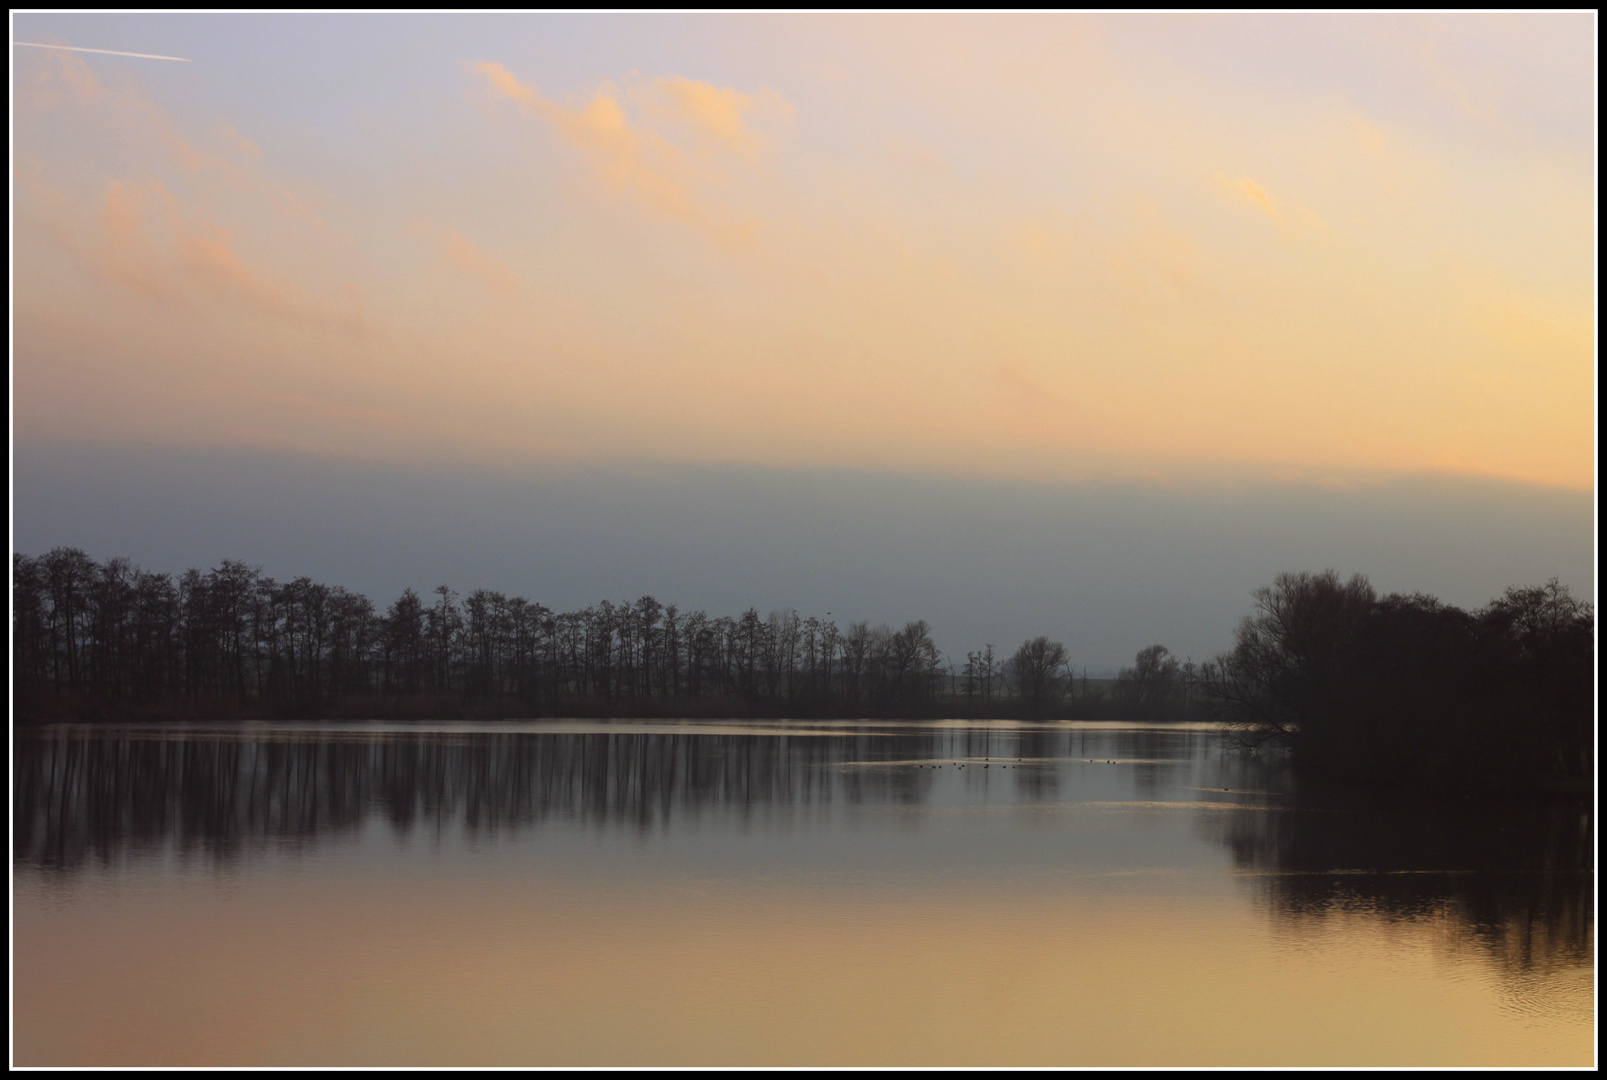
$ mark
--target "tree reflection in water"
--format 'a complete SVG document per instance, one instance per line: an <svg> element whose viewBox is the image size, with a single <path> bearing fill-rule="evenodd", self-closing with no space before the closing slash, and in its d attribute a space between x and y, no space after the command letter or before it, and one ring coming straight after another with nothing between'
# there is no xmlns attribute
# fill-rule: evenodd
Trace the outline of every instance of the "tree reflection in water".
<svg viewBox="0 0 1607 1080"><path fill-rule="evenodd" d="M1214 838L1226 846L1238 867L1253 875L1257 894L1275 916L1295 929L1312 928L1344 915L1364 914L1395 923L1449 922L1455 929L1445 940L1477 943L1512 974L1590 964L1593 923L1592 811L1584 804L1401 799L1337 788L1293 792L1294 782L1278 758L1237 757L1236 787L1284 793L1267 797L1273 812L1224 815L1201 819Z"/></svg>
<svg viewBox="0 0 1607 1080"><path fill-rule="evenodd" d="M706 808L750 810L773 806L803 806L829 800L919 802L934 773L915 769L831 769L836 765L935 759L953 737L926 730L870 730L821 735L636 733L448 734L433 732L375 734L298 732L250 738L184 735L122 737L57 729L44 737L18 738L14 744L14 857L26 864L63 870L169 846L226 860L265 842L300 843L361 825L371 813L381 814L400 830L457 823L474 832L535 824L551 817L649 828Z"/></svg>
<svg viewBox="0 0 1607 1080"><path fill-rule="evenodd" d="M1075 772L1110 760L1125 767L1130 800L1231 803L1232 809L1198 813L1199 828L1226 849L1280 924L1308 929L1345 914L1363 914L1390 922L1452 921L1456 940L1476 941L1513 973L1589 963L1592 936L1593 870L1589 808L1384 802L1294 789L1278 760L1223 753L1209 732L1181 730L1102 730L1049 725L1007 727L868 724L789 734L748 731L577 732L277 731L222 733L51 728L14 738L13 855L18 865L60 875L168 850L229 864L262 847L306 846L380 816L400 832L457 826L474 835L554 820L651 832L714 811L740 817L796 814L828 803L923 805L959 759L974 762L963 775L968 791L982 759L1023 761L990 790L1020 803L1077 800L1089 774Z"/></svg>

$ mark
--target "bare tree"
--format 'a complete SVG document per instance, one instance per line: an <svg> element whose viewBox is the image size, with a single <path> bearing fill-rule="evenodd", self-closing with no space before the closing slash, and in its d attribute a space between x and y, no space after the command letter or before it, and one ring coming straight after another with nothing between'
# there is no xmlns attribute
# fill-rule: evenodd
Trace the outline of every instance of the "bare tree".
<svg viewBox="0 0 1607 1080"><path fill-rule="evenodd" d="M1134 666L1119 671L1116 684L1116 696L1119 703L1130 713L1145 717L1164 715L1177 704L1181 698L1183 679L1179 663L1164 646L1157 644L1141 649L1136 655Z"/></svg>
<svg viewBox="0 0 1607 1080"><path fill-rule="evenodd" d="M1038 636L1023 643L1008 661L1009 670L1015 681L1021 701L1031 712L1039 714L1060 704L1068 666L1068 655L1064 645L1045 636Z"/></svg>
<svg viewBox="0 0 1607 1080"><path fill-rule="evenodd" d="M1377 601L1372 585L1359 574L1343 584L1333 570L1320 573L1279 573L1272 586L1254 591L1255 610L1237 627L1235 648L1202 668L1201 689L1222 716L1237 723L1239 740L1251 746L1291 734L1310 721L1338 689L1342 649Z"/></svg>

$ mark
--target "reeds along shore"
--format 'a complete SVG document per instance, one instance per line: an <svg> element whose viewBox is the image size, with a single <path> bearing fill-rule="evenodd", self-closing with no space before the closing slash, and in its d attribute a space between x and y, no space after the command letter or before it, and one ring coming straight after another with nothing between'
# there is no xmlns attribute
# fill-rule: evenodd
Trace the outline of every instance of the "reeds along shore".
<svg viewBox="0 0 1607 1080"><path fill-rule="evenodd" d="M561 613L522 598L479 589L464 598L442 585L427 600L409 589L382 613L363 595L300 578L282 584L237 561L173 576L142 571L123 558L97 562L78 549L61 548L39 557L13 556L13 716L21 722L232 716L353 717L537 716L795 717L1212 718L1233 722L1241 745L1287 745L1305 774L1370 783L1578 790L1593 778L1594 612L1558 584L1513 590L1473 613L1420 594L1379 597L1361 577L1342 583L1335 574L1285 574L1254 595L1255 612L1239 626L1233 650L1199 666L1151 645L1113 680L1079 678L1064 645L1043 636L1030 639L1005 658L986 645L957 663L940 654L923 620L895 629L750 609L735 618L679 609L648 597Z"/></svg>

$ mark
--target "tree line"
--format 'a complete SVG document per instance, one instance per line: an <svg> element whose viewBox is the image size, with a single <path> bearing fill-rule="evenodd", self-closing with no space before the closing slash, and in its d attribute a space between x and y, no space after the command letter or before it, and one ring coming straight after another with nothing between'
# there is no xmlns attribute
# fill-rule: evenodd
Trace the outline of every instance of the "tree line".
<svg viewBox="0 0 1607 1080"><path fill-rule="evenodd" d="M100 564L78 549L59 548L39 557L13 555L13 716L21 721L188 716L695 716L1225 719L1242 745L1288 747L1300 776L1390 785L1584 790L1594 769L1594 610L1557 583L1510 590L1478 611L1465 611L1420 593L1380 596L1362 576L1343 583L1334 572L1284 574L1254 594L1254 612L1241 622L1231 651L1198 665L1154 644L1097 689L1075 675L1066 646L1045 636L1030 638L1006 658L988 644L953 663L938 650L924 620L897 629L749 609L736 618L680 609L648 597L565 612L485 589L463 597L442 585L426 598L409 589L383 611L358 593L300 578L281 583L238 561L175 576L144 571L117 557Z"/></svg>
<svg viewBox="0 0 1607 1080"><path fill-rule="evenodd" d="M12 602L14 714L20 719L211 715L356 716L437 715L775 715L820 716L932 715L1061 716L1125 708L1158 717L1190 703L1197 673L1155 645L1106 693L1074 678L1065 645L1039 636L1005 658L989 644L955 665L939 651L924 620L892 628L750 609L736 618L680 609L650 597L560 613L524 598L481 589L463 597L443 585L426 597L408 589L382 612L363 595L303 577L281 583L238 561L175 576L146 571L119 557L99 563L77 548L59 548L40 557L14 554Z"/></svg>

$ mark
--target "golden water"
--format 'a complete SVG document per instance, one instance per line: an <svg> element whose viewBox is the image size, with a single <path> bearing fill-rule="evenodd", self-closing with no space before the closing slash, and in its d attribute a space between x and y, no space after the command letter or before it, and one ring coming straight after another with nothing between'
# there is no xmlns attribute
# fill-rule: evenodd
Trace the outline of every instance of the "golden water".
<svg viewBox="0 0 1607 1080"><path fill-rule="evenodd" d="M1569 816L1324 805L1298 799L1277 764L1222 752L1210 730L1001 724L698 725L574 723L555 724L119 729L60 728L14 742L14 1063L32 1065L1588 1065L1593 1063L1593 926L1588 823Z"/></svg>

